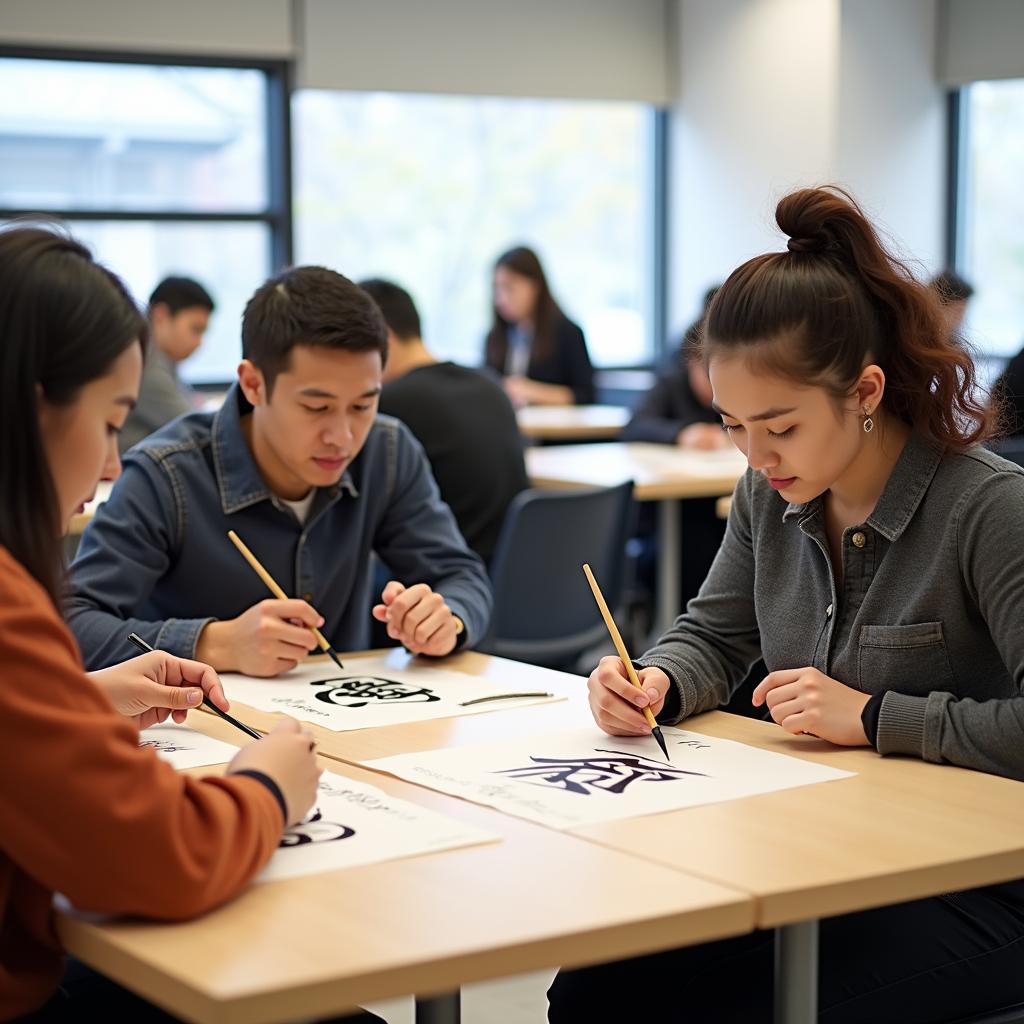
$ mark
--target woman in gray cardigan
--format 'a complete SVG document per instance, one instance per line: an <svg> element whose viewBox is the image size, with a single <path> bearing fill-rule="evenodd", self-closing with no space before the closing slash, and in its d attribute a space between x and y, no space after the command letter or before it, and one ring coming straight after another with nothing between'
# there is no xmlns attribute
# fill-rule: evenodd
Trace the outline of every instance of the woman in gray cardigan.
<svg viewBox="0 0 1024 1024"><path fill-rule="evenodd" d="M710 307L703 344L718 413L750 467L736 490L725 538L701 593L641 662L642 691L631 688L619 659L604 658L588 682L596 724L612 735L647 735L643 706L667 725L724 703L759 656L770 669L752 697L787 732L1024 779L1024 628L1024 471L977 445L989 433L989 416L976 395L970 355L946 338L937 300L888 254L851 197L836 189L804 189L783 198L775 214L788 250L751 259L729 277ZM1024 1000L1024 881L833 918L821 924L820 1020L833 1024L860 1021L950 1021ZM552 987L550 1020L623 1019L635 1008L636 980L665 977L664 1006L653 1005L646 985L643 1011L653 1019L679 1019L680 990L688 1022L771 1020L772 935L761 933L646 958L560 974Z"/></svg>

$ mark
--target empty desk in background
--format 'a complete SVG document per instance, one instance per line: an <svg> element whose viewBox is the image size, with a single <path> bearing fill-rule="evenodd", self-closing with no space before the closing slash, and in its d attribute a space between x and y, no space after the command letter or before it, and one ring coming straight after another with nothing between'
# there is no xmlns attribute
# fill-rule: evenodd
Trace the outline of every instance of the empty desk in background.
<svg viewBox="0 0 1024 1024"><path fill-rule="evenodd" d="M528 406L517 411L517 420L521 434L533 442L556 441L590 441L611 440L617 437L630 418L631 412L624 407L601 405L586 405L582 406Z"/></svg>
<svg viewBox="0 0 1024 1024"><path fill-rule="evenodd" d="M708 452L685 451L671 446L646 443L604 443L528 449L525 455L528 473L533 487L558 489L613 486L629 479L634 480L636 501L658 501L658 590L656 603L655 628L660 631L668 627L680 612L679 570L681 559L681 544L678 502L688 498L717 497L730 494L747 467L746 459L734 448Z"/></svg>

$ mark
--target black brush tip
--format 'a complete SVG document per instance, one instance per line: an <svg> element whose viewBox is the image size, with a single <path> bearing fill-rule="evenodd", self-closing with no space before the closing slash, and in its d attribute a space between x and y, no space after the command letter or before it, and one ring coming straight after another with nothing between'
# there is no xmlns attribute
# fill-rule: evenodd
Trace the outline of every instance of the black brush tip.
<svg viewBox="0 0 1024 1024"><path fill-rule="evenodd" d="M667 761L672 761L668 753L666 742L659 726L655 726L652 730L652 734L657 741Z"/></svg>

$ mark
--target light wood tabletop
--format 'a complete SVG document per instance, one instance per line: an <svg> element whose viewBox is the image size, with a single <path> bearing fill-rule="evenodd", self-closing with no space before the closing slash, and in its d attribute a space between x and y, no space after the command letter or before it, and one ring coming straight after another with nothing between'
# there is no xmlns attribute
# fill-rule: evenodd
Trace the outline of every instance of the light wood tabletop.
<svg viewBox="0 0 1024 1024"><path fill-rule="evenodd" d="M517 411L517 419L520 431L523 436L535 441L554 440L611 440L617 437L630 418L630 412L626 407L603 405L582 405L578 406L528 406Z"/></svg>
<svg viewBox="0 0 1024 1024"><path fill-rule="evenodd" d="M573 833L752 893L758 900L758 926L769 927L1024 877L1024 783L912 758L882 757L868 748L839 748L812 737L793 737L771 723L713 711L682 723L680 727L858 773L850 778L677 811L581 828ZM343 760L357 762L413 751L477 744L592 724L582 677L570 700L505 712L346 733L335 749ZM494 658L488 677L497 678L510 665Z"/></svg>
<svg viewBox="0 0 1024 1024"><path fill-rule="evenodd" d="M688 451L672 446L638 442L634 443L607 443L536 448L526 451L527 471L533 486L556 489L610 487L631 479L635 482L635 498L640 501L718 496L732 493L736 483L747 467L746 459L733 447L709 452Z"/></svg>
<svg viewBox="0 0 1024 1024"><path fill-rule="evenodd" d="M333 1015L363 1003L414 993L421 998L456 991L463 984L562 964L572 966L748 932L753 927L753 902L748 895L609 848L325 758L326 769L367 782L393 795L498 833L501 841L251 887L225 906L195 921L175 924L95 920L67 913L59 915L58 932L70 954L184 1019L205 1024L260 1024ZM192 715L190 725L230 743L244 737L226 723L207 715Z"/></svg>

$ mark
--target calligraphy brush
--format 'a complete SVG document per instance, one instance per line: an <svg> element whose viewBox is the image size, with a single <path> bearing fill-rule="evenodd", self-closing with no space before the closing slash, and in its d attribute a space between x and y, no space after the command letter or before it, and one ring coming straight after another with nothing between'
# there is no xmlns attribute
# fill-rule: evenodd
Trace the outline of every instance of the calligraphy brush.
<svg viewBox="0 0 1024 1024"><path fill-rule="evenodd" d="M225 721L252 737L258 740L263 738L261 734L233 717L216 706L204 693L202 701L203 705ZM134 632L128 635L128 640L143 651L148 653L156 650Z"/></svg>
<svg viewBox="0 0 1024 1024"><path fill-rule="evenodd" d="M597 582L588 564L584 564L583 569L619 657L623 664L631 684L642 691L643 687L634 668L621 636ZM671 761L661 729L648 705L642 709L646 720L666 759Z"/></svg>
<svg viewBox="0 0 1024 1024"><path fill-rule="evenodd" d="M275 597L281 600L288 600L287 594L283 590L240 538L235 531L231 529L228 533L228 537ZM344 669L342 662L332 646L320 631L314 627L312 630L320 647L333 661L339 669Z"/></svg>

